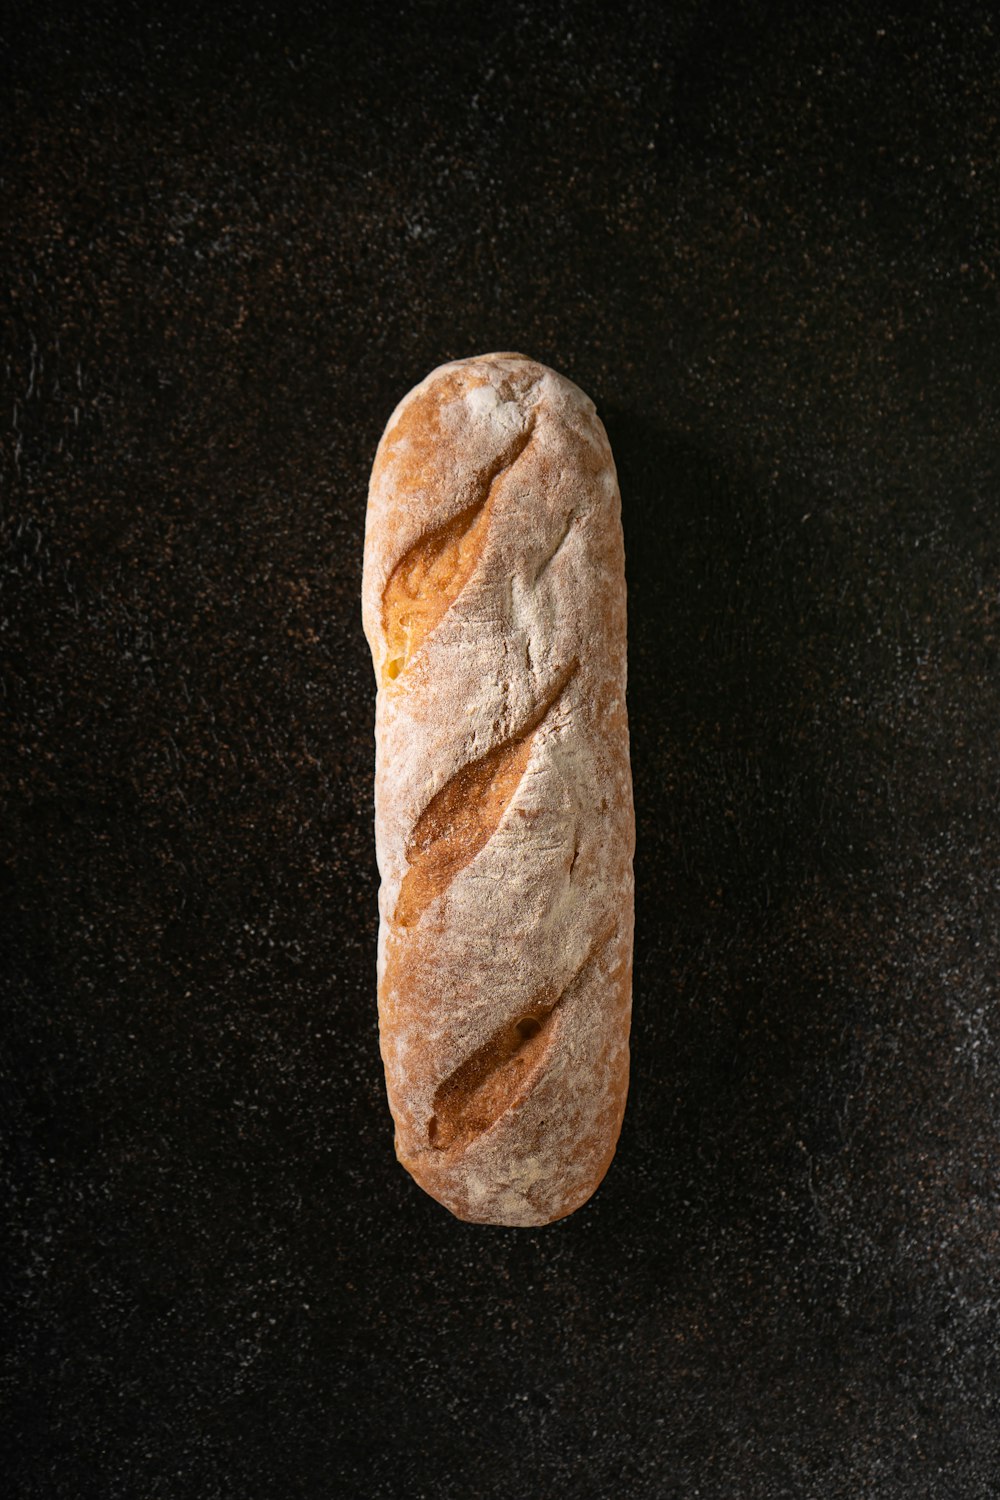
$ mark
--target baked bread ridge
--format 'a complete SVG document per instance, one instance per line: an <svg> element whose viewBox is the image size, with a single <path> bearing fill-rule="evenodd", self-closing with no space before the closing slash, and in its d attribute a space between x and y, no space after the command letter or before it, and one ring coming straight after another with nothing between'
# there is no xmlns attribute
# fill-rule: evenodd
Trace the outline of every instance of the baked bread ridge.
<svg viewBox="0 0 1000 1500"><path fill-rule="evenodd" d="M491 354L442 365L406 395L389 420L373 465L366 528L362 615L376 673L376 850L381 877L378 963L380 1036L398 1157L420 1185L463 1220L536 1226L570 1214L595 1191L614 1153L627 1094L632 951L634 830L626 710L626 603L619 492L610 446L592 402L571 381L519 354Z"/></svg>

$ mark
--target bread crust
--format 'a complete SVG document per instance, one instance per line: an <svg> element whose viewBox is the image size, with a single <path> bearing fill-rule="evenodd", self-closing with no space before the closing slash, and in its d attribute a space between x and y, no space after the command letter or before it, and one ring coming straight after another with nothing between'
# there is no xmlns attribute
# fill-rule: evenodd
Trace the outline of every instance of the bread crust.
<svg viewBox="0 0 1000 1500"><path fill-rule="evenodd" d="M422 1187L462 1220L504 1225L540 1225L570 1214L594 1192L614 1155L626 1099L631 995L634 824L626 710L626 600L619 490L608 438L589 398L563 376L521 355L497 353L442 365L411 391L391 416L373 463L366 526L362 616L377 678L375 824L381 885L378 960L380 1042L399 1159Z"/></svg>

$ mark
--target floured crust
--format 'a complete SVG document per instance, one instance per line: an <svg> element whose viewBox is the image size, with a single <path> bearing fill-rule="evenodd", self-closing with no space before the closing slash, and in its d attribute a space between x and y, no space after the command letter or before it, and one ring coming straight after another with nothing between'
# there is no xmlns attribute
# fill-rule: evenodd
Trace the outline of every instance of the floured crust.
<svg viewBox="0 0 1000 1500"><path fill-rule="evenodd" d="M610 447L591 401L564 377L517 354L492 354L439 367L399 403L380 442L371 477L365 543L363 618L379 685L376 709L376 847L381 879L378 966L381 1045L399 1158L419 1184L463 1220L533 1226L563 1217L596 1189L614 1153L627 1093L632 950L634 825L626 716L626 607L620 500Z"/></svg>

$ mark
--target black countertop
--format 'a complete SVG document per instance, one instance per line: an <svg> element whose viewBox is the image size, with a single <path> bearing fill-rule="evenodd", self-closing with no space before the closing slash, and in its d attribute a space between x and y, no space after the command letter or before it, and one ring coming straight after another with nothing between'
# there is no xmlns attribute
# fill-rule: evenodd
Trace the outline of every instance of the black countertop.
<svg viewBox="0 0 1000 1500"><path fill-rule="evenodd" d="M1000 421L1000 28L989 5L411 4L206 9L180 20L127 6L16 5L7 32L4 470L5 1122L9 1229L6 1464L19 1498L332 1497L981 1500L1000 1492L1000 1006ZM373 682L358 613L365 497L372 452L394 402L437 362L495 348L517 348L564 371L596 399L620 465L630 593L630 707L638 828L633 1089L617 1160L598 1195L570 1220L538 1232L466 1227L425 1197L394 1162L377 1046L374 982L377 875L372 842Z"/></svg>

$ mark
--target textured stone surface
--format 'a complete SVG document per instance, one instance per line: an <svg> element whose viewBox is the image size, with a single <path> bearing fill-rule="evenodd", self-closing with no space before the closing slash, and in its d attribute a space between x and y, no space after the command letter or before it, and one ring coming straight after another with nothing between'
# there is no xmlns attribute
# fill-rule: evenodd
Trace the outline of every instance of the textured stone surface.
<svg viewBox="0 0 1000 1500"><path fill-rule="evenodd" d="M988 6L682 4L672 6L399 4L375 14L316 4L286 18L256 5L174 22L122 7L17 6L9 28L2 201L6 234L3 593L5 839L3 1174L11 1233L6 1452L18 1497L669 1497L984 1498L1000 1474L998 1313L1000 516L997 409L1000 56ZM588 1208L546 1231L493 1231L453 1222L395 1166L375 1036L371 674L358 614L365 487L377 437L398 396L441 360L493 348L518 348L570 374L598 402L620 465L630 589L630 701L639 838L633 1091L616 1165Z"/></svg>

